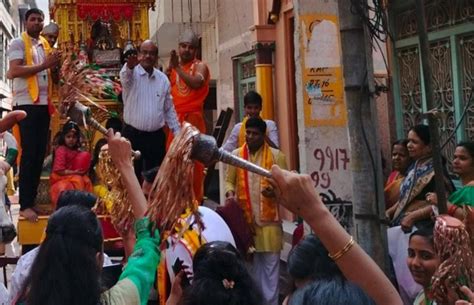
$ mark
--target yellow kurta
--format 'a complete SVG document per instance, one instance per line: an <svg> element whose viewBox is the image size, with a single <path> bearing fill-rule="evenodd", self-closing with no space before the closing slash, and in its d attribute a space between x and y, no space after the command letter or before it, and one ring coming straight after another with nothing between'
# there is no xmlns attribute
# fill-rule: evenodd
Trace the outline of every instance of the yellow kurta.
<svg viewBox="0 0 474 305"><path fill-rule="evenodd" d="M250 200L252 209L252 214L254 217L254 226L256 234L254 238L256 251L259 252L279 252L282 247L282 228L280 223L265 223L260 221L260 211L261 189L261 185L260 181L262 177L254 173L248 172ZM232 166L227 166L225 192L234 191L235 193L238 177L236 168ZM276 164L283 169L287 168L285 155L280 151L278 149L270 148L273 156L274 162ZM250 153L249 155L249 159L253 164L261 165L262 161L263 147L254 154ZM240 148L233 151L233 154L239 156Z"/></svg>

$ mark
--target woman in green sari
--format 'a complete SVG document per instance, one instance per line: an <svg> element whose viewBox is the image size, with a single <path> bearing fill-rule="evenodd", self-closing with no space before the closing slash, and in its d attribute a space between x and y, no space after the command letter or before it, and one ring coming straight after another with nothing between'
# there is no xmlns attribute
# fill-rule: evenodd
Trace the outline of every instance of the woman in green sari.
<svg viewBox="0 0 474 305"><path fill-rule="evenodd" d="M458 175L463 185L462 188L452 193L448 198L448 214L459 219L465 223L471 239L471 248L474 248L474 142L462 142L457 145L454 155L453 163L453 172ZM437 204L437 198L435 193L429 192L426 197L427 201L435 205Z"/></svg>

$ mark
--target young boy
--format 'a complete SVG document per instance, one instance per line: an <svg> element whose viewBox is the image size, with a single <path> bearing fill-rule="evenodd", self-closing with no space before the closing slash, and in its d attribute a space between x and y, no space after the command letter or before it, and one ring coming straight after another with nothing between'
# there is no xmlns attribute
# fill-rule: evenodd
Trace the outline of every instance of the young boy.
<svg viewBox="0 0 474 305"><path fill-rule="evenodd" d="M245 143L245 123L249 118L254 117L260 117L260 113L262 109L262 98L257 92L253 91L249 91L244 97L244 106L245 116L242 122L236 124L232 130L230 135L227 140L222 146L225 151L231 152L241 146ZM278 148L279 146L278 130L276 125L274 121L270 120L265 120L267 128L265 140L270 146L274 148Z"/></svg>

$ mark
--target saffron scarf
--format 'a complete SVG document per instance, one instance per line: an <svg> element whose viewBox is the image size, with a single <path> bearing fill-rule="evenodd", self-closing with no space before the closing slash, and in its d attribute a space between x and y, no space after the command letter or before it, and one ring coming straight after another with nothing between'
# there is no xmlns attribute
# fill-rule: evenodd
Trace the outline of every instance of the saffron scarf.
<svg viewBox="0 0 474 305"><path fill-rule="evenodd" d="M30 76L26 78L28 91L32 99L34 104L39 102L39 88L37 74ZM25 45L25 53L26 65L30 66L34 64L33 59L33 47L31 39L27 32L23 32L21 35L23 41ZM48 109L50 114L54 113L55 110L50 98L52 95L53 85L52 83L51 72L48 68L47 72L48 76ZM51 53L51 48L47 40L40 35L38 39L43 46L46 57Z"/></svg>
<svg viewBox="0 0 474 305"><path fill-rule="evenodd" d="M249 224L253 224L253 214L252 210L249 184L248 175L248 171L237 167L237 195L239 203L244 211L246 219ZM265 222L279 222L279 217L278 208L275 202L271 199L264 196L261 196L259 208L260 214L260 221ZM260 166L266 169L270 169L275 162L273 156L270 146L266 143L263 143L262 160ZM241 158L245 160L249 160L249 152L247 144L245 142L239 153ZM260 181L260 190L263 190L271 186L270 185L267 179L261 178Z"/></svg>
<svg viewBox="0 0 474 305"><path fill-rule="evenodd" d="M248 119L248 116L245 116L242 122L242 124L239 133L238 142L237 147L241 147L245 144L246 140L245 138L246 134L246 128L245 126Z"/></svg>

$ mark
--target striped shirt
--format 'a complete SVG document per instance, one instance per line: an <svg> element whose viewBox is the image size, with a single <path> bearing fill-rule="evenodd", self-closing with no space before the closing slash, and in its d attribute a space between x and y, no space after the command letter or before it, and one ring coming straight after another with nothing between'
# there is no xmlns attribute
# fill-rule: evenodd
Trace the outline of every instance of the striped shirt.
<svg viewBox="0 0 474 305"><path fill-rule="evenodd" d="M48 105L48 70L44 69L36 74L37 76L39 88L39 101L34 104L28 90L27 78L17 77L13 79L13 93L14 105ZM26 65L25 46L23 39L21 37L13 39L8 49L7 55L10 61L21 59L23 60L23 64ZM46 54L43 46L40 40L30 37L31 39L33 49L32 56L34 65L38 65L44 62L46 58Z"/></svg>
<svg viewBox="0 0 474 305"><path fill-rule="evenodd" d="M163 127L166 123L175 135L179 132L180 128L176 113L170 93L170 83L166 75L155 68L151 77L143 68L140 64L133 69L129 69L125 63L120 73L120 79L123 87L124 115L124 122L141 131L153 132Z"/></svg>

